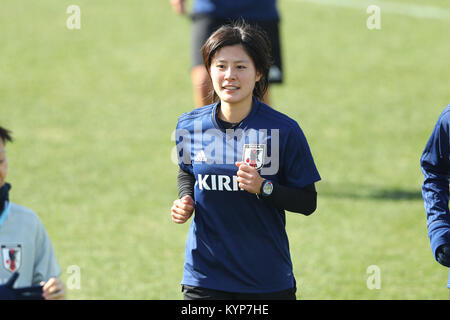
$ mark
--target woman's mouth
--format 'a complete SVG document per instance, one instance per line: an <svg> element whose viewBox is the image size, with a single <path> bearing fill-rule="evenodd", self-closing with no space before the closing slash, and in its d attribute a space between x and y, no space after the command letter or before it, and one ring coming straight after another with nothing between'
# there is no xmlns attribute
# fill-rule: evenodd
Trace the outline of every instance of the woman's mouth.
<svg viewBox="0 0 450 320"><path fill-rule="evenodd" d="M229 86L224 86L223 89L225 90L234 91L239 89L239 87L235 86L227 85Z"/></svg>

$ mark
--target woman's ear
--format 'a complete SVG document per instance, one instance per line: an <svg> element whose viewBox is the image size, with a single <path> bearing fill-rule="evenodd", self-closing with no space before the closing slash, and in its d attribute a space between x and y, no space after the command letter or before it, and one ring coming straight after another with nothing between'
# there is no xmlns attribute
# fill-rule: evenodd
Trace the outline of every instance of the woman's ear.
<svg viewBox="0 0 450 320"><path fill-rule="evenodd" d="M256 82L260 81L262 76L262 72L258 71L256 71L256 81L254 82Z"/></svg>

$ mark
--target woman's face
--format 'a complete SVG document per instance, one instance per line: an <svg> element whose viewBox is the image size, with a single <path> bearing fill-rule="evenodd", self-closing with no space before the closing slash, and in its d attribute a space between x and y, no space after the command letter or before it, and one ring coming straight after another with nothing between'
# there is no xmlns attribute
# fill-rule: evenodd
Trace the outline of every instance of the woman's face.
<svg viewBox="0 0 450 320"><path fill-rule="evenodd" d="M256 70L252 60L240 43L239 45L227 46L218 50L211 61L210 73L214 89L221 101L231 105L246 102L251 103L253 90L256 82L260 80L261 74Z"/></svg>

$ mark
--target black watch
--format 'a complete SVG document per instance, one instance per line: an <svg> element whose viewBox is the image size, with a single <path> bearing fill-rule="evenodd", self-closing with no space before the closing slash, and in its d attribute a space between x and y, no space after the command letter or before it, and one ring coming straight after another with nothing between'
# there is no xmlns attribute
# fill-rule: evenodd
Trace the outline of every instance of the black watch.
<svg viewBox="0 0 450 320"><path fill-rule="evenodd" d="M261 196L263 197L267 197L271 195L273 191L274 185L273 187L273 183L269 180L264 180L261 186L260 193Z"/></svg>

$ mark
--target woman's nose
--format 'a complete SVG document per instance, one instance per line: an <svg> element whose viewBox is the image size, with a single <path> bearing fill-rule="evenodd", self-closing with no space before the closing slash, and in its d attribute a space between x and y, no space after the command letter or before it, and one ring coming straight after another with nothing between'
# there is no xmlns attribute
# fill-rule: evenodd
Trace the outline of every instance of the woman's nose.
<svg viewBox="0 0 450 320"><path fill-rule="evenodd" d="M235 77L234 69L231 67L230 67L226 70L225 75L225 79L234 79Z"/></svg>

